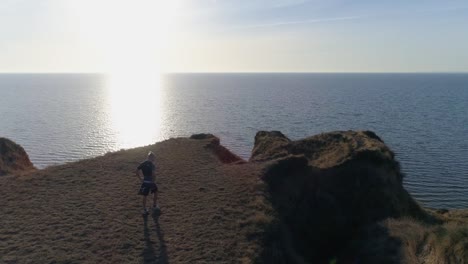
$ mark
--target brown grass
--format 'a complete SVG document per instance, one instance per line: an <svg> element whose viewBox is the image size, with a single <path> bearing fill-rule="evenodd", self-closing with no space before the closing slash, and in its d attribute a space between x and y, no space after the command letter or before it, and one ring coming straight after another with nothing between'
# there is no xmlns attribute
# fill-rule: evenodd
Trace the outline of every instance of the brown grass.
<svg viewBox="0 0 468 264"><path fill-rule="evenodd" d="M439 225L429 225L410 219L393 220L388 220L386 224L392 237L398 238L403 243L403 260L407 263L468 263L468 222L462 223L458 223L447 218L443 224Z"/></svg>
<svg viewBox="0 0 468 264"><path fill-rule="evenodd" d="M358 259L363 263L413 263L436 264L454 263L463 264L468 263L468 210L455 210L441 216L433 212L434 216L443 222L425 222L411 218L387 219L381 222L368 227L362 232L354 243L355 248L353 258Z"/></svg>
<svg viewBox="0 0 468 264"><path fill-rule="evenodd" d="M100 157L48 168L20 177L0 178L0 263L237 263L252 263L259 253L262 236L262 226L267 225L271 218L262 212L268 205L264 204L262 185L259 181L260 169L256 164L227 165L222 163L209 149L204 148L208 140L180 139L169 140L149 146L107 154ZM159 167L157 182L160 189L160 205L163 213L145 218L141 216L141 197L136 194L140 184L133 174L136 167L150 149L156 153Z"/></svg>
<svg viewBox="0 0 468 264"><path fill-rule="evenodd" d="M20 177L0 177L0 263L304 263L305 259L297 253L316 250L309 244L294 240L270 202L275 190L260 180L268 163L246 163L238 162L227 164L224 151L215 151L206 145L212 144L212 138L192 139L180 138L165 141L154 145L111 153L95 158L53 167L25 174ZM326 254L339 263L468 263L468 211L455 210L446 212L429 211L433 218L415 220L411 218L388 219L351 230L352 239L346 242L343 250ZM141 216L141 197L136 194L140 184L133 174L136 167L150 150L156 153L159 167L157 181L160 191L160 205L163 213L145 217ZM332 222L316 220L325 218L310 211L310 207L306 207L295 217L305 226L316 224L318 229L333 228ZM308 163L302 159L294 156L289 164L296 169ZM282 184L282 190L295 183L290 180ZM297 199L284 201L296 205ZM303 246L299 252L292 247ZM362 210L373 210L368 206Z"/></svg>

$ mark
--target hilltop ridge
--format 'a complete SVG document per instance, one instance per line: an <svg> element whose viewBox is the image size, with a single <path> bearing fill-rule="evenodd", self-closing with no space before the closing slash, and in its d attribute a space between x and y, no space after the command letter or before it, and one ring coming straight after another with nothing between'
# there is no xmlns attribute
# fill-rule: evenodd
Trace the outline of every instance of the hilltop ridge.
<svg viewBox="0 0 468 264"><path fill-rule="evenodd" d="M337 131L318 135L293 142L280 132L257 132L251 159L247 162L220 145L220 139L210 134L198 134L188 138L176 138L143 147L115 152L98 157L46 168L42 170L24 171L20 177L0 177L0 262L7 263L227 263L398 263L468 263L468 210L428 210L421 207L402 187L403 175L394 154L377 135L369 131ZM160 190L161 214L154 214L146 218L141 216L141 197L136 195L140 184L133 174L136 167L150 150L155 152L159 170L156 181Z"/></svg>

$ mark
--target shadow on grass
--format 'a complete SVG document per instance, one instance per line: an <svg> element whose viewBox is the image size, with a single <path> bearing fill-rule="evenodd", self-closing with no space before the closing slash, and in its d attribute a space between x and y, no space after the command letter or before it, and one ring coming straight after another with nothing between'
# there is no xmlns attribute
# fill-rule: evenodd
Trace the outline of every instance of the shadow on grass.
<svg viewBox="0 0 468 264"><path fill-rule="evenodd" d="M254 263L283 264L308 263L331 264L329 263L344 264L371 264L375 263L388 264L399 264L404 263L403 258L403 242L398 238L390 235L388 228L379 223L372 224L368 227L364 228L356 236L345 243L334 252L330 252L326 255L321 255L321 252L328 250L317 244L312 245L301 239L296 234L292 234L287 226L277 221L269 226L266 230L261 253ZM307 252L300 249L302 248L308 248Z"/></svg>
<svg viewBox="0 0 468 264"><path fill-rule="evenodd" d="M161 214L160 212L154 212L152 216L155 227L155 231L158 241L151 240L152 230L148 226L148 215L144 216L144 231L145 247L141 255L142 255L144 263L153 263L164 264L169 263L168 261L167 250L164 238L164 232L160 229L159 218ZM158 244L159 246L158 252L154 247L153 244Z"/></svg>

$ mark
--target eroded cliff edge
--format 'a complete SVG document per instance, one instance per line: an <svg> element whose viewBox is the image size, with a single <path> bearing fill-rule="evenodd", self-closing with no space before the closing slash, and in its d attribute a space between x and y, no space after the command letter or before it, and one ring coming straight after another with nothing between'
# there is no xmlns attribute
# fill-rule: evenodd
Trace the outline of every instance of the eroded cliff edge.
<svg viewBox="0 0 468 264"><path fill-rule="evenodd" d="M147 263L162 262L261 263L468 263L468 212L464 210L430 210L422 208L415 202L402 186L403 175L393 153L376 134L369 131L339 131L322 134L293 142L280 132L261 132L257 134L251 160L246 162L221 145L219 138L210 134L198 134L188 138L177 138L138 148L109 153L99 157L31 171L20 177L0 177L0 236L0 263L37 262ZM142 221L136 194L139 184L132 173L149 150L156 153L159 173L156 181L160 188L160 198L163 214Z"/></svg>
<svg viewBox="0 0 468 264"><path fill-rule="evenodd" d="M0 176L8 174L17 174L29 171L34 169L34 167L30 160L28 155L25 150L21 146L10 140L6 138L0 138Z"/></svg>
<svg viewBox="0 0 468 264"><path fill-rule="evenodd" d="M468 214L464 211L444 212L440 214L422 209L403 187L403 175L394 154L376 134L370 131L338 131L321 134L293 142L279 131L259 131L255 138L255 144L250 161L264 164L263 178L267 185L270 201L277 215L276 222L270 226L270 235L266 240L263 260L268 263L328 263L333 260L342 263L465 263L468 259L466 249L468 245Z"/></svg>

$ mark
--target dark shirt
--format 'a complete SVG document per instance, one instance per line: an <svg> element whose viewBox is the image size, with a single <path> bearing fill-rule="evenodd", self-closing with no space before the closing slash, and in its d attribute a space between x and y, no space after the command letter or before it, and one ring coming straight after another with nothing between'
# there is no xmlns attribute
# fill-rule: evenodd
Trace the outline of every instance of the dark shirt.
<svg viewBox="0 0 468 264"><path fill-rule="evenodd" d="M156 168L154 164L151 161L147 160L143 162L137 167L137 170L142 170L142 172L144 176L144 181L150 181L152 182L156 179L153 179L153 172Z"/></svg>

